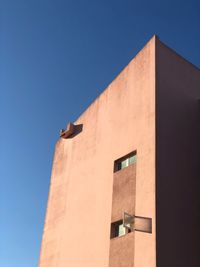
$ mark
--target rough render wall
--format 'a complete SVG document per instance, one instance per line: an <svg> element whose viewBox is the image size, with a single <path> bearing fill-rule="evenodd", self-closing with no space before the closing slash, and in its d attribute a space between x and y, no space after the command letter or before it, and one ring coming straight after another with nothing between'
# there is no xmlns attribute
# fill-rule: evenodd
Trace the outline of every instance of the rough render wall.
<svg viewBox="0 0 200 267"><path fill-rule="evenodd" d="M199 227L200 215L200 143L200 70L198 69L168 48L159 41L157 41L156 57L157 71L157 176L157 267L189 267L187 266L196 267L200 266L199 253L200 225Z"/></svg>
<svg viewBox="0 0 200 267"><path fill-rule="evenodd" d="M136 233L132 232L127 235L112 239L111 240L110 247L111 245L110 256L109 267L133 267L134 265L134 258L135 234Z"/></svg>
<svg viewBox="0 0 200 267"><path fill-rule="evenodd" d="M113 174L113 187L112 202L111 221L114 222L123 219L123 212L126 212L133 215L135 214L135 203L136 193L135 195L136 187L136 164L133 164L121 170L114 173Z"/></svg>
<svg viewBox="0 0 200 267"><path fill-rule="evenodd" d="M136 183L136 164L132 164L132 165L120 170L113 173L113 186L112 203L111 218L111 222L115 222L123 219L123 212L126 212L130 214L135 215L135 201L136 193L135 195ZM134 232L130 234L119 237L114 238L110 240L109 265L109 267L134 267L134 245L135 247Z"/></svg>
<svg viewBox="0 0 200 267"><path fill-rule="evenodd" d="M151 235L135 231L135 267L155 267L155 164L155 38L153 38L109 86L81 116L75 123L84 125L82 132L70 139L60 139L56 145L55 156L52 173L48 207L43 237L40 261L39 267L108 267L109 263L110 228L113 180L113 161L128 153L137 149L136 209L136 214L140 216L151 217L153 221L153 231Z"/></svg>

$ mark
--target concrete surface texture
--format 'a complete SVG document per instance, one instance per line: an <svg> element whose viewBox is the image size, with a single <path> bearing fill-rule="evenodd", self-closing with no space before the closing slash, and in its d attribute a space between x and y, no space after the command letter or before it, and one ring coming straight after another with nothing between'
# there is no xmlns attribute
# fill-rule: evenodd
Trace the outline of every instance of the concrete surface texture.
<svg viewBox="0 0 200 267"><path fill-rule="evenodd" d="M157 101L156 128L156 179L157 183L156 190L156 208L157 218L156 222L157 228L157 267L175 267L179 266L184 267L196 267L200 266L199 252L200 248L199 244L200 232L199 222L200 220L200 196L199 192L200 184L200 109L199 101L200 97L200 70L167 47L161 42L157 42L156 55L157 74L156 77L156 97Z"/></svg>
<svg viewBox="0 0 200 267"><path fill-rule="evenodd" d="M56 145L47 210L39 263L39 267L109 267L109 257L114 257L112 266L139 267L172 266L176 267L185 265L173 265L172 256L167 265L162 265L167 256L167 245L163 244L166 240L170 243L165 234L160 235L160 231L165 232L167 227L166 221L168 217L166 211L171 209L176 196L175 192L168 207L166 198L170 198L170 189L166 182L170 175L170 164L169 160L174 142L167 142L163 148L162 144L166 136L170 139L174 131L169 131L169 127L174 127L184 107L176 108L176 101L181 102L180 94L184 95L183 99L190 98L189 110L193 110L191 99L197 97L200 89L191 89L199 80L199 72L189 63L183 60L164 45L154 36L108 87L87 109L74 124L81 125L81 129L72 138L60 139ZM126 207L137 216L152 218L152 234L134 231L121 238L110 239L111 216L119 217L116 206L112 216L112 203L114 190L124 185L119 183L114 183L114 177L119 174L113 172L115 160L137 149L137 159L136 168L130 166L136 181L132 181L133 188L124 190L129 193L133 190L133 207ZM184 133L183 142L187 142L187 135L197 142L197 134L189 134L189 130ZM125 259L131 257L129 261L125 263L118 258L120 245ZM194 72L194 78L184 78L183 82L179 82L182 76L190 76ZM197 115L195 120L189 124L193 132L197 119ZM159 221L159 230L156 235L156 220ZM110 254L110 243L113 243L114 250ZM175 120L170 124L171 117L175 115ZM156 182L160 179L159 175L162 175L162 183ZM175 138L179 138L179 134L176 130ZM192 166L197 171L197 163ZM161 198L161 202L158 207L155 207ZM174 226L169 223L171 232ZM186 145L182 151L190 148ZM165 148L168 154L163 155ZM188 118L192 120L192 112ZM170 186L178 184L170 182ZM176 172L171 176L175 179ZM179 112L177 118L174 112ZM178 68L179 75L175 76ZM123 199L119 204L124 205ZM156 246L156 239L160 247ZM160 162L156 159L161 156ZM166 219L157 219L161 216ZM167 93L170 89L173 93ZM124 173L129 172L125 168ZM170 230L166 235L170 236ZM174 157L178 155L178 151Z"/></svg>

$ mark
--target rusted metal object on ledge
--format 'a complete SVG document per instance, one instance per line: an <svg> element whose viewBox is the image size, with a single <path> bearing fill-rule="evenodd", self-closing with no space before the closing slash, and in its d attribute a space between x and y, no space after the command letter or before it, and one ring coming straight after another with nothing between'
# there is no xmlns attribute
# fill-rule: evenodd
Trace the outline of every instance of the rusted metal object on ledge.
<svg viewBox="0 0 200 267"><path fill-rule="evenodd" d="M66 139L72 135L74 133L75 129L75 125L74 124L70 122L67 126L67 128L65 129L61 129L60 132L60 137Z"/></svg>

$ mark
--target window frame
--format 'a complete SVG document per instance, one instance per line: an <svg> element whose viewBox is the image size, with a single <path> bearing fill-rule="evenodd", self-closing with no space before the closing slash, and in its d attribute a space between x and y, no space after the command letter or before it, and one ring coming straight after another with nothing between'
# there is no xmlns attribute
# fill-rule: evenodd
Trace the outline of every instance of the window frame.
<svg viewBox="0 0 200 267"><path fill-rule="evenodd" d="M122 170L127 167L133 164L136 164L137 160L137 150L134 151L114 161L114 172L116 172ZM122 168L122 164L124 165Z"/></svg>
<svg viewBox="0 0 200 267"><path fill-rule="evenodd" d="M123 221L122 219L111 223L110 234L110 239L119 238L124 236L130 232L128 229L123 226ZM124 233L122 234L120 234L120 226L124 227Z"/></svg>

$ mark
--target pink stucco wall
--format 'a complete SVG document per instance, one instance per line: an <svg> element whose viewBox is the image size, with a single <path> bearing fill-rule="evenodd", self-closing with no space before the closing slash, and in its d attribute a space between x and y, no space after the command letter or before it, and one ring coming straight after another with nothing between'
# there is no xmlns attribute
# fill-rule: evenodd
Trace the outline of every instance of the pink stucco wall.
<svg viewBox="0 0 200 267"><path fill-rule="evenodd" d="M157 92L156 96L157 102L156 108L157 112L156 121L157 150L156 148L157 191L157 267L175 267L179 266L184 267L196 267L200 266L199 253L200 248L199 245L200 229L199 225L200 217L200 190L200 101L200 70L161 42L157 40L156 51L156 63L157 69L156 78ZM185 38L188 42L191 40Z"/></svg>
<svg viewBox="0 0 200 267"><path fill-rule="evenodd" d="M109 267L110 230L113 182L113 167L114 161L132 151L137 150L136 202L135 207L136 215L152 218L153 226L152 234L134 232L134 267L156 267L155 204L155 36L149 42L108 87L77 120L74 124L82 124L83 128L81 132L72 138L59 140L56 147L52 173L50 190L39 265L41 267Z"/></svg>

